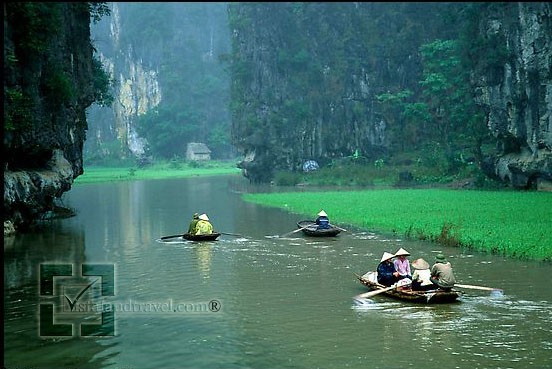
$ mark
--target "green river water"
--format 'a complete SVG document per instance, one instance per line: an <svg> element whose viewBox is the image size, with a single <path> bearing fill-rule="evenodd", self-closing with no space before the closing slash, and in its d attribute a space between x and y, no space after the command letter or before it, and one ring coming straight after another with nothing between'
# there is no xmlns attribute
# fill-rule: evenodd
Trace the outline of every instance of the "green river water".
<svg viewBox="0 0 552 369"><path fill-rule="evenodd" d="M285 238L277 237L295 229L298 216L244 202L239 197L241 179L233 176L145 181L76 186L63 197L64 204L78 211L75 217L48 221L32 232L4 239L4 367L16 369L37 368L298 368L552 368L552 295L549 284L552 267L549 263L529 262L470 252L424 242L390 238L331 221L348 230L333 238L308 238L297 232ZM418 305L389 299L383 295L358 301L353 296L367 291L353 275L375 269L384 251L394 252L401 246L414 257L432 260L436 252L443 252L452 263L459 283L503 288L504 293L496 296L486 291L464 289L460 302L443 305ZM217 241L201 243L173 240L161 243L159 237L184 232L193 212L207 212L216 230L236 235L222 235ZM103 325L108 335L86 336L80 328ZM69 326L70 335L55 336L56 327ZM102 318L95 306L107 306L111 312ZM46 270L61 271L62 275L46 280Z"/></svg>

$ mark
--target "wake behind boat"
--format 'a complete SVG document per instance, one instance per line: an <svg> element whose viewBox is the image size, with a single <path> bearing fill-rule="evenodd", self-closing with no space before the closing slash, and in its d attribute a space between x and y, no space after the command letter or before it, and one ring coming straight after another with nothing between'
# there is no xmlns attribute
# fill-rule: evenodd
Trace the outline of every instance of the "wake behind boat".
<svg viewBox="0 0 552 369"><path fill-rule="evenodd" d="M392 298L415 303L432 304L451 303L456 302L461 295L461 293L453 289L449 291L441 290L440 289L425 291L413 291L410 286L406 286L393 288L383 285L377 282L377 271L370 271L361 276L355 273L358 280L372 291L382 291L382 293Z"/></svg>

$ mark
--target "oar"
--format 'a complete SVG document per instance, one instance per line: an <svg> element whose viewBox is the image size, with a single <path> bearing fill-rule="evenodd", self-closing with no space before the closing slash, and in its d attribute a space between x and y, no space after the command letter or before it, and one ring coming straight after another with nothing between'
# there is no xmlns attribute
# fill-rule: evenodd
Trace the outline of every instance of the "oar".
<svg viewBox="0 0 552 369"><path fill-rule="evenodd" d="M280 237L282 238L291 234L298 232L311 226L313 224L310 224L306 226L295 230L287 233L283 235L279 236Z"/></svg>
<svg viewBox="0 0 552 369"><path fill-rule="evenodd" d="M397 286L396 284L389 287L372 291L371 291L357 295L355 298L369 298L376 295L389 291L398 287Z"/></svg>
<svg viewBox="0 0 552 369"><path fill-rule="evenodd" d="M227 235L239 237L244 237L243 235L230 233L221 232L217 232L224 235Z"/></svg>
<svg viewBox="0 0 552 369"><path fill-rule="evenodd" d="M177 235L167 236L161 237L161 240L164 240L172 238L181 237L184 235L182 234Z"/></svg>
<svg viewBox="0 0 552 369"><path fill-rule="evenodd" d="M399 287L404 287L408 286L412 284L412 281L409 279L401 279L396 283L386 288L381 289L357 295L355 298L367 298L386 292Z"/></svg>
<svg viewBox="0 0 552 369"><path fill-rule="evenodd" d="M339 227L332 224L329 225L331 226L345 232L347 232L347 230Z"/></svg>
<svg viewBox="0 0 552 369"><path fill-rule="evenodd" d="M498 291L502 292L503 290L501 289L489 287L472 285L459 284L455 283L454 286L456 287L469 289L473 289L489 291Z"/></svg>

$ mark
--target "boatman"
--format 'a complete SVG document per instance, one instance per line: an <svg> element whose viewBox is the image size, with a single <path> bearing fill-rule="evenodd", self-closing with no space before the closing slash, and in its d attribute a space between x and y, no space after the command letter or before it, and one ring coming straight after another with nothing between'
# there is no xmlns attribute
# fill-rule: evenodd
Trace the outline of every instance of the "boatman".
<svg viewBox="0 0 552 369"><path fill-rule="evenodd" d="M315 222L318 226L317 229L329 229L330 227L329 219L326 212L323 210L322 210L317 214L318 216Z"/></svg>
<svg viewBox="0 0 552 369"><path fill-rule="evenodd" d="M437 254L435 258L435 264L431 268L431 276L430 280L435 286L443 290L448 291L454 287L455 282L455 278L450 262L448 262L443 254Z"/></svg>
<svg viewBox="0 0 552 369"><path fill-rule="evenodd" d="M201 235L212 234L213 232L213 227L209 220L208 216L205 214L199 215L199 219L196 225L195 235Z"/></svg>

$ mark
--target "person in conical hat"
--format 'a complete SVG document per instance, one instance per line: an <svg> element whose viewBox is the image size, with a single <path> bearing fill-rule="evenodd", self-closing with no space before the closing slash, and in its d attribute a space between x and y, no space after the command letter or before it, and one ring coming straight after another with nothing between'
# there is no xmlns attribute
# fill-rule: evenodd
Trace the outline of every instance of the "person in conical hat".
<svg viewBox="0 0 552 369"><path fill-rule="evenodd" d="M393 255L397 257L394 262L394 266L396 270L399 274L399 279L406 278L412 279L411 269L409 260L406 258L411 254L403 248L401 248Z"/></svg>
<svg viewBox="0 0 552 369"><path fill-rule="evenodd" d="M317 229L328 229L330 228L330 224L329 219L327 213L323 210L322 210L316 215L318 215L317 220L316 218L315 222L317 225L318 226Z"/></svg>
<svg viewBox="0 0 552 369"><path fill-rule="evenodd" d="M418 270L422 270L429 269L430 266L429 263L422 258L421 258L414 260L411 264L411 266Z"/></svg>
<svg viewBox="0 0 552 369"><path fill-rule="evenodd" d="M395 256L410 256L410 253L404 249L402 248L400 248L395 254Z"/></svg>
<svg viewBox="0 0 552 369"><path fill-rule="evenodd" d="M380 263L386 261L387 261L395 257L396 256L388 252L384 252L380 261Z"/></svg>
<svg viewBox="0 0 552 369"><path fill-rule="evenodd" d="M412 290L419 291L423 291L435 288L430 280L431 276L429 263L422 258L414 260L411 264L414 269L415 269L412 275Z"/></svg>
<svg viewBox="0 0 552 369"><path fill-rule="evenodd" d="M390 286L398 281L398 277L399 275L394 266L392 259L396 256L388 252L384 252L377 268L377 277L378 283L386 286Z"/></svg>
<svg viewBox="0 0 552 369"><path fill-rule="evenodd" d="M208 216L205 214L201 214L197 223L196 228L195 235L212 234L213 232L213 227L209 220Z"/></svg>

